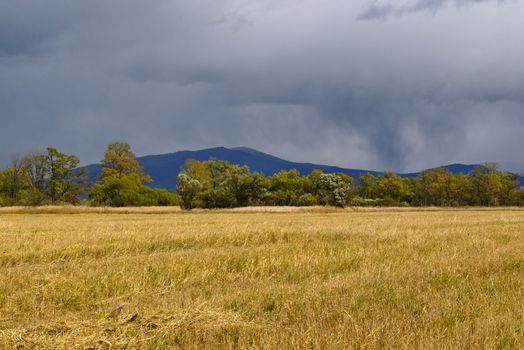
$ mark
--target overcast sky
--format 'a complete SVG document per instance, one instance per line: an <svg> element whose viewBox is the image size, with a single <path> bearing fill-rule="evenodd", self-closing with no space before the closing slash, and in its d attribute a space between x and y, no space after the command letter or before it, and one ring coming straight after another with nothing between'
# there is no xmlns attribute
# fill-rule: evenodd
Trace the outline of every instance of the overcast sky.
<svg viewBox="0 0 524 350"><path fill-rule="evenodd" d="M107 143L117 140L128 141L139 156L218 146L248 146L291 160L313 162L376 170L412 171L455 162L472 163L495 160L509 170L524 172L524 2L516 0L397 0L393 1L343 0L112 0L68 1L0 0L0 165L6 165L11 156L52 146L81 158L83 164L100 160Z"/></svg>

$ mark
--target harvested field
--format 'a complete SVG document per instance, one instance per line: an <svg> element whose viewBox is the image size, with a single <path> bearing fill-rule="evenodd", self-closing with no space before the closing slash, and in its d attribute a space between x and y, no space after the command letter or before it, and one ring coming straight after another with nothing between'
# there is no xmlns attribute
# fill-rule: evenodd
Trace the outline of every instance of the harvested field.
<svg viewBox="0 0 524 350"><path fill-rule="evenodd" d="M0 349L135 349L196 348L332 349L420 348L433 349L524 349L524 209L447 210L307 209L264 208L243 210L183 212L175 208L104 209L55 207L35 209L13 208L0 210Z"/></svg>

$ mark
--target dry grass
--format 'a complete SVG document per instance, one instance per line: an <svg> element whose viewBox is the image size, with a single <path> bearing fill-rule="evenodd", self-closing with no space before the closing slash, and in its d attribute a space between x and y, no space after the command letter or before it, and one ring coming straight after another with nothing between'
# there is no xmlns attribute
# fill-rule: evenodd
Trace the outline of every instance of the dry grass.
<svg viewBox="0 0 524 350"><path fill-rule="evenodd" d="M176 213L182 211L180 207L133 207L114 208L110 207L100 207L78 206L52 206L30 207L18 206L16 207L0 207L0 214L77 214L133 214L131 213L147 214Z"/></svg>
<svg viewBox="0 0 524 350"><path fill-rule="evenodd" d="M173 208L117 211L97 209L77 210L54 208L27 215L22 209L0 212L0 349L72 349L257 348L364 349L387 348L464 349L524 349L524 210L429 210L425 211L365 210L324 210L320 209L242 212L210 211L186 213Z"/></svg>

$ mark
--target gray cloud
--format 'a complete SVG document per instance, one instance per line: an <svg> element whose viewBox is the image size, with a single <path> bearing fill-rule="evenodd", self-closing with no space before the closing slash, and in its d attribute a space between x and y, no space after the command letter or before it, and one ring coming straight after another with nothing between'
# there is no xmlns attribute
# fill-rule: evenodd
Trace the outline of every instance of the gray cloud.
<svg viewBox="0 0 524 350"><path fill-rule="evenodd" d="M139 155L216 146L250 146L294 160L328 163L352 167L409 171L451 162L500 161L518 170L524 170L517 143L524 137L524 44L519 36L524 6L516 2L497 7L495 0L457 12L444 6L437 17L403 16L394 21L371 22L354 19L369 2L328 0L320 4L312 0L261 1L231 0L154 1L94 1L64 5L62 1L50 0L40 6L26 0L0 2L0 164L6 164L10 156L52 145L79 156L85 163L99 160L107 143L116 140L128 140ZM376 16L386 18L399 9L391 3L392 12L376 7Z"/></svg>
<svg viewBox="0 0 524 350"><path fill-rule="evenodd" d="M435 13L444 6L449 5L460 7L483 3L497 3L502 4L506 0L423 0L399 1L380 1L376 0L367 4L364 9L356 18L360 20L385 20L392 16L399 16L407 13L420 12L426 12Z"/></svg>

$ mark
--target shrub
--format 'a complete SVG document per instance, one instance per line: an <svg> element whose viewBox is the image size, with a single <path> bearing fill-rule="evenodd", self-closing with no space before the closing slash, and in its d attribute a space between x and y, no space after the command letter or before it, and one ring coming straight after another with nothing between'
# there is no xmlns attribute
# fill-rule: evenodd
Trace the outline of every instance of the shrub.
<svg viewBox="0 0 524 350"><path fill-rule="evenodd" d="M136 174L130 174L126 175L114 175L108 176L102 179L95 184L92 189L90 195L91 204L95 205L116 207L139 206L157 206L178 205L179 201L176 195L166 190L149 188L142 184L140 176Z"/></svg>
<svg viewBox="0 0 524 350"><path fill-rule="evenodd" d="M381 206L382 204L382 200L378 199L371 199L359 197L355 197L350 200L349 204L350 206L367 207L372 207Z"/></svg>
<svg viewBox="0 0 524 350"><path fill-rule="evenodd" d="M306 193L299 197L298 201L298 205L301 206L312 206L317 205L317 201L316 197L312 194L310 193Z"/></svg>
<svg viewBox="0 0 524 350"><path fill-rule="evenodd" d="M180 205L180 200L179 196L174 193L164 189L154 189L154 190L157 194L157 205L162 206L175 206Z"/></svg>

